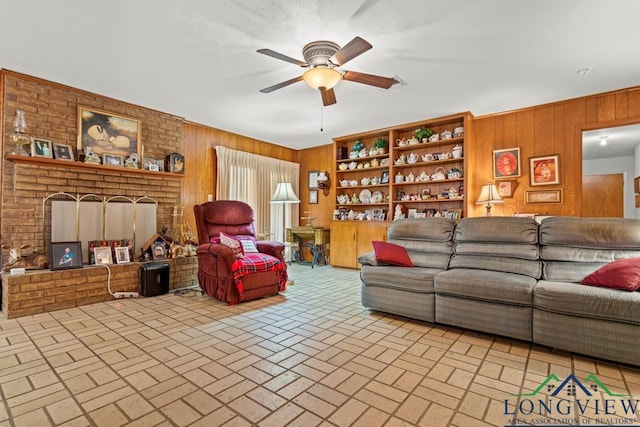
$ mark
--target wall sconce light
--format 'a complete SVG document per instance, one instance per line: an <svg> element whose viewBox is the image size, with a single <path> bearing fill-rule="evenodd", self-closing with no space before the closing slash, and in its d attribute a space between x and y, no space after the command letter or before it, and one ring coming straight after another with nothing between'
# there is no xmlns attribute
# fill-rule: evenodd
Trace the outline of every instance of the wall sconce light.
<svg viewBox="0 0 640 427"><path fill-rule="evenodd" d="M498 190L495 184L487 183L489 184L483 185L480 195L475 204L484 204L486 208L486 216L491 216L491 210L492 204L504 203L504 201L499 194Z"/></svg>
<svg viewBox="0 0 640 427"><path fill-rule="evenodd" d="M330 179L327 172L322 171L318 173L317 180L318 184L318 188L323 190L323 193L326 197L329 193L330 187Z"/></svg>

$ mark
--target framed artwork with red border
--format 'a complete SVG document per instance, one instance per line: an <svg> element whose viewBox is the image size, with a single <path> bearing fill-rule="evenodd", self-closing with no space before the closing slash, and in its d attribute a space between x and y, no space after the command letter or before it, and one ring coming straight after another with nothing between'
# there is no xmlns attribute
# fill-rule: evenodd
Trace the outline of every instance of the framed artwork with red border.
<svg viewBox="0 0 640 427"><path fill-rule="evenodd" d="M520 153L520 148L510 148L508 149L493 150L493 175L494 179L511 178L521 176Z"/></svg>
<svg viewBox="0 0 640 427"><path fill-rule="evenodd" d="M532 157L530 159L530 186L536 186L559 184L559 172L558 155L548 155L550 156Z"/></svg>

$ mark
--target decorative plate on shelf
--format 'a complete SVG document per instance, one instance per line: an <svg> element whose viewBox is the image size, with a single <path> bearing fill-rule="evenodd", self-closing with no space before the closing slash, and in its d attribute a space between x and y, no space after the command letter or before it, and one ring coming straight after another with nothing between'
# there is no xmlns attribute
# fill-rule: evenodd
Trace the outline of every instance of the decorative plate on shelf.
<svg viewBox="0 0 640 427"><path fill-rule="evenodd" d="M384 194L380 191L375 191L372 195L370 200L372 204L373 203L382 203L384 200Z"/></svg>
<svg viewBox="0 0 640 427"><path fill-rule="evenodd" d="M367 189L365 189L360 192L359 197L360 202L364 204L368 204L371 203L371 199L372 195L371 191Z"/></svg>

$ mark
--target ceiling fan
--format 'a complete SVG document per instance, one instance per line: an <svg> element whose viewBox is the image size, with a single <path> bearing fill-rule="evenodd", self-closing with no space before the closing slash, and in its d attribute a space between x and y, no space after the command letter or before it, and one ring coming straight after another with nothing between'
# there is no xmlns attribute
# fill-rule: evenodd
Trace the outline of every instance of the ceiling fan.
<svg viewBox="0 0 640 427"><path fill-rule="evenodd" d="M324 107L337 103L333 87L338 84L341 80L345 80L387 89L398 82L397 79L351 71L337 69L352 59L372 48L370 43L359 37L355 38L342 48L337 44L330 41L316 41L308 43L303 47L302 51L305 62L287 56L269 49L260 49L256 52L297 65L308 70L300 76L260 90L263 93L268 93L303 80L311 87L320 90Z"/></svg>

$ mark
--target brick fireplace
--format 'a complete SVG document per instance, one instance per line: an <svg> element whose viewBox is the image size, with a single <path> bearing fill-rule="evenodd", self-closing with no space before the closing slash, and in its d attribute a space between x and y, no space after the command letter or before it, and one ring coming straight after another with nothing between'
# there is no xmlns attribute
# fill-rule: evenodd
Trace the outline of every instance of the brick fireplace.
<svg viewBox="0 0 640 427"><path fill-rule="evenodd" d="M101 197L124 196L135 198L147 196L158 202L156 222L159 228L168 226L168 235L178 235L179 230L172 230L174 208L182 205L182 178L179 174L155 172L30 157L19 158L10 154L13 149L10 139L16 109L25 110L28 125L27 133L32 136L71 146L77 160L77 109L80 105L139 119L141 124L141 142L145 157L160 159L173 152L183 153L183 118L11 71L1 70L1 104L3 156L0 168L3 184L1 189L0 232L3 245L14 247L28 244L37 247L40 253L48 253L50 240L51 206L46 204L43 218L43 198L53 193L62 192L73 194L95 194ZM112 299L106 288L106 269L101 267L86 267L81 269L60 271L41 270L18 276L2 275L2 311L8 317L28 315ZM171 288L196 285L197 258L169 260L171 272ZM138 291L138 263L112 266L112 291ZM7 251L3 251L2 259L3 266L7 259Z"/></svg>

